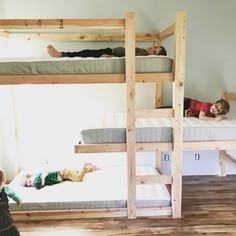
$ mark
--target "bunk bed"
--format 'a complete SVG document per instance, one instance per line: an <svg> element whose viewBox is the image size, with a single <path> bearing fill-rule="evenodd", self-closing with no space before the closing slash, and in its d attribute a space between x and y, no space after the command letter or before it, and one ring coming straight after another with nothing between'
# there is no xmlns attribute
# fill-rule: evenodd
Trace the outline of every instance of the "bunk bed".
<svg viewBox="0 0 236 236"><path fill-rule="evenodd" d="M108 207L88 209L40 210L34 211L28 210L12 212L14 219L19 220L51 219L87 217L111 217L122 216L131 219L141 216L147 216L170 215L175 218L181 217L182 171L183 135L183 118L182 114L183 106L184 82L185 58L185 38L186 16L184 12L178 12L174 23L159 33L151 34L135 33L135 12L129 12L124 19L60 19L56 20L50 19L41 20L31 19L16 19L0 20L1 37L18 37L22 34L26 38L33 38L79 41L93 40L98 41L125 41L126 57L122 59L125 70L114 73L110 72L106 73L97 71L89 74L76 72L78 74L63 72L50 73L46 71L41 74L34 62L27 61L24 65L31 64L30 72L23 71L20 75L17 69L18 60L14 65L16 71L10 74L6 72L0 74L0 85L33 84L58 84L123 83L126 85L126 143L106 144L85 144L75 145L75 152L127 152L127 198L125 207ZM141 70L137 72L138 59L135 58L135 41L152 41L156 45L160 45L161 42L171 36L174 38L174 58L170 65L171 69L166 69L148 72ZM142 117L172 117L173 138L171 142L161 143L136 143L136 133L135 120ZM158 155L161 150L172 150L173 157L172 168L172 176L166 176L158 174L158 167L156 173L137 175L135 155L137 151L155 151ZM161 206L138 207L136 199L137 191L137 185L151 185L154 184L159 184L171 186L170 193L170 204ZM155 109L148 110L135 110L135 82L147 83L145 82L151 82L156 84L155 104ZM60 33L65 29L71 28L76 29L82 27L103 29L124 29L124 34L65 34L30 33L31 28L40 31L46 28L59 29ZM156 109L160 106L162 93L161 87L164 82L173 82L173 109ZM7 61L4 61L2 69L12 65ZM22 30L21 34L12 32L13 28ZM188 143L187 149L194 148L195 143ZM73 59L69 62L74 63Z"/></svg>

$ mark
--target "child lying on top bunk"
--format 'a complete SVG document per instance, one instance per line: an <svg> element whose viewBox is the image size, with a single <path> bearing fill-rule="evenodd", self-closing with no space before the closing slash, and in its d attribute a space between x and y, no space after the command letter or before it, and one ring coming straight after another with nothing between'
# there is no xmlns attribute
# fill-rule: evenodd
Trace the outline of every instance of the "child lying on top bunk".
<svg viewBox="0 0 236 236"><path fill-rule="evenodd" d="M184 98L184 115L190 117L196 117L202 120L214 120L218 121L223 119L223 115L227 114L228 113L230 109L230 105L229 104L226 100L222 99L218 100L214 103L204 102L189 98Z"/></svg>
<svg viewBox="0 0 236 236"><path fill-rule="evenodd" d="M18 230L15 225L14 226L13 220L10 214L9 207L8 203L9 201L8 197L13 199L17 204L20 204L21 203L21 199L19 197L10 187L6 186L5 187L6 181L6 176L5 172L1 169L0 170L0 235L5 236L3 235L15 236L19 236L20 234Z"/></svg>
<svg viewBox="0 0 236 236"><path fill-rule="evenodd" d="M60 58L61 57L93 57L97 58L102 57L124 57L125 55L125 48L121 47L113 48L95 49L91 50L92 49L87 49L75 52L59 52L56 48L51 45L48 45L47 48L48 54L52 57L56 57ZM167 56L167 52L166 49L162 46L150 46L152 47L142 48L135 48L135 52L136 56L161 55Z"/></svg>
<svg viewBox="0 0 236 236"><path fill-rule="evenodd" d="M90 163L85 163L82 169L81 170L77 170L65 169L55 171L47 172L42 172L34 174L30 173L24 174L23 177L22 181L22 185L26 187L35 187L36 189L40 189L45 186L48 185L53 185L67 180L75 182L82 182L85 175L90 172L93 172L100 169L96 166Z"/></svg>

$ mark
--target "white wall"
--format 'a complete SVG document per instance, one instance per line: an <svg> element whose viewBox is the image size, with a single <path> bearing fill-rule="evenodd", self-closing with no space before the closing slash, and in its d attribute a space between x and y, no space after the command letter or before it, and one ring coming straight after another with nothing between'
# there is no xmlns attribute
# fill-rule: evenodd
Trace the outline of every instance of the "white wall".
<svg viewBox="0 0 236 236"><path fill-rule="evenodd" d="M128 0L113 1L109 0L43 0L39 1L33 0L0 0L0 18L119 18L124 17L126 11L135 11L137 15L136 28L137 32L154 32L159 31L172 24L175 18L176 11L187 11L186 64L185 96L213 102L221 96L222 91L229 91L236 92L236 83L234 82L236 75L234 68L235 61L232 56L236 54L236 48L234 44L236 40L235 19L236 0L187 0ZM31 111L33 116L29 115L24 124L37 123L39 117L41 124L52 123L44 140L36 140L45 146L39 150L35 142L32 147L38 150L37 155L44 155L43 149L51 150L51 154L56 149L63 153L66 148L73 152L73 146L77 140L77 132L85 126L81 121L82 117L90 117L87 124L91 123L96 124L96 117L103 116L98 111L114 111L124 109L125 103L124 87L118 85L82 86L78 85L73 87L69 86L45 86L41 86L39 90L29 89L17 91L18 95L21 93L25 95L18 103L25 103L28 108L26 113ZM14 51L11 56L20 56L23 50L27 56L47 56L46 47L48 43L52 43L61 51L79 50L88 47L99 48L108 45L104 43L82 43L30 41L17 43L13 42L9 45ZM153 85L139 85L137 91L137 108L153 107ZM163 105L169 105L172 97L170 87L165 85ZM172 41L164 42L170 57L172 55ZM55 141L51 140L50 133L57 130L59 139ZM231 104L231 115L236 115L236 102ZM74 133L72 138L67 136L74 128ZM88 107L83 104L89 99L91 103ZM147 44L142 43L135 46L146 46ZM42 129L38 128L37 132L43 133ZM96 114L90 115L95 108ZM71 125L77 121L77 127ZM80 94L79 101L76 95ZM18 120L23 120L21 115ZM1 43L0 48L4 49Z"/></svg>

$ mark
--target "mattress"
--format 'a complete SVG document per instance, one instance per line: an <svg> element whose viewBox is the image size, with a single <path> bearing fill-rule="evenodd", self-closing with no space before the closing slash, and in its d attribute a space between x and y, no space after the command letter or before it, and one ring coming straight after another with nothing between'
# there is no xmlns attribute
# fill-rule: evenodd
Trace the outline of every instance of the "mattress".
<svg viewBox="0 0 236 236"><path fill-rule="evenodd" d="M87 174L85 177L83 182L76 182L67 181L51 186L46 186L39 190L32 187L24 187L20 185L20 179L23 173L19 173L13 181L9 185L22 199L22 204L18 205L10 199L9 205L11 211L27 211L77 209L102 208L127 208L127 169L123 166L112 166ZM161 184L157 184L155 185L137 185L136 195L137 199L136 203L138 207L170 206L170 195L165 185ZM138 175L149 175L158 174L154 168L150 166L139 166L135 169Z"/></svg>
<svg viewBox="0 0 236 236"><path fill-rule="evenodd" d="M88 74L111 73L125 73L125 57L120 58L116 57L110 58L81 58L77 57L73 58L46 58L1 58L0 63L0 75L31 75L46 74L44 75L53 74ZM164 56L136 56L136 73L159 72L172 72L172 67L173 61L171 58Z"/></svg>
<svg viewBox="0 0 236 236"><path fill-rule="evenodd" d="M228 118L224 119L220 121L205 121L192 117L185 117L183 120L183 139L185 142L192 141L205 141L236 140L236 119ZM136 142L140 143L144 142L170 142L172 139L172 120L168 118L144 118L136 120ZM81 143L91 144L114 143L122 143L126 142L126 138L125 119L120 118L114 121L113 128L112 127L96 129L90 129L82 130L80 140Z"/></svg>

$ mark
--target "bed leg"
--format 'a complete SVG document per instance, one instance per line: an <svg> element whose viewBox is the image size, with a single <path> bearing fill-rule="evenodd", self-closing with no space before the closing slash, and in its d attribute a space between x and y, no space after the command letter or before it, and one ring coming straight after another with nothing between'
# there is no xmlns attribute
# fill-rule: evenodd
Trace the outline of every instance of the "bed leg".
<svg viewBox="0 0 236 236"><path fill-rule="evenodd" d="M161 173L161 152L157 150L155 152L155 167L159 173L160 171Z"/></svg>
<svg viewBox="0 0 236 236"><path fill-rule="evenodd" d="M221 176L226 176L225 165L224 151L220 150L218 152L218 159L219 167L219 171L218 175Z"/></svg>

